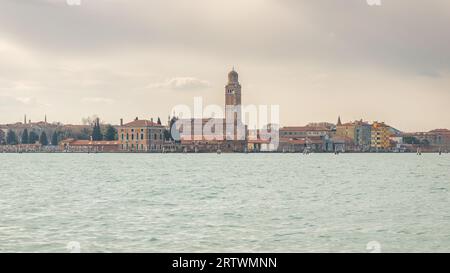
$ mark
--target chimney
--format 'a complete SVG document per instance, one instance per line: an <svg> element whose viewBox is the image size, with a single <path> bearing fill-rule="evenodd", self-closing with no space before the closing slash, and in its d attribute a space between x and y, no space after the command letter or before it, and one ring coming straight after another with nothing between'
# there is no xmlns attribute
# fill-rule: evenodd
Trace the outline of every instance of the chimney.
<svg viewBox="0 0 450 273"><path fill-rule="evenodd" d="M120 126L123 126L123 118L121 118L120 121Z"/></svg>
<svg viewBox="0 0 450 273"><path fill-rule="evenodd" d="M153 125L153 118L151 118L151 122Z"/></svg>
<svg viewBox="0 0 450 273"><path fill-rule="evenodd" d="M27 118L25 113L24 118L24 124L27 124Z"/></svg>
<svg viewBox="0 0 450 273"><path fill-rule="evenodd" d="M136 122L138 119L138 117L136 117L135 120Z"/></svg>

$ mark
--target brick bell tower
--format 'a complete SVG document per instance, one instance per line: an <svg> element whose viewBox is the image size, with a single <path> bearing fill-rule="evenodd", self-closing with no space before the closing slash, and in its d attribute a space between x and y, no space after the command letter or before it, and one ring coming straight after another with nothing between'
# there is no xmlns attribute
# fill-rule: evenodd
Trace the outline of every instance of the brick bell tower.
<svg viewBox="0 0 450 273"><path fill-rule="evenodd" d="M233 67L232 71L228 75L228 83L225 87L225 117L228 122L232 122L235 124L241 123L241 86L238 80L238 74Z"/></svg>

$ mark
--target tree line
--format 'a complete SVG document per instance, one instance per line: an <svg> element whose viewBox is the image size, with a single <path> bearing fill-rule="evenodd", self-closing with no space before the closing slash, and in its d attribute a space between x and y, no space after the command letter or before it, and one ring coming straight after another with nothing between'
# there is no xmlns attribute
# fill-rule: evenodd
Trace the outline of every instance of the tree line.
<svg viewBox="0 0 450 273"><path fill-rule="evenodd" d="M45 131L42 131L40 134L34 131L28 131L28 129L24 129L20 135L17 134L15 130L9 129L6 134L5 140L3 134L1 135L0 144L12 145L25 144L34 144L38 143L44 146L52 145L57 146L61 140L65 138L70 137L70 131L69 133L61 131L55 130L49 139ZM99 141L104 140L109 141L113 141L117 139L117 130L112 126L107 124L103 131L98 119L96 120L92 128L91 132L86 132L87 137L95 141ZM73 137L77 139L76 135Z"/></svg>

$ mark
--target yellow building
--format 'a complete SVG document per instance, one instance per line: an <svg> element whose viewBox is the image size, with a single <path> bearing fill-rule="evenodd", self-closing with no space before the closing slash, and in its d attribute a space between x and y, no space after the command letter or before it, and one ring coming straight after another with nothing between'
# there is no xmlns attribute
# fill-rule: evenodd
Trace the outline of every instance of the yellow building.
<svg viewBox="0 0 450 273"><path fill-rule="evenodd" d="M389 126L388 126L384 123L375 122L372 124L371 137L371 148L377 150L386 150L391 147L390 146L390 138L391 134Z"/></svg>
<svg viewBox="0 0 450 273"><path fill-rule="evenodd" d="M118 129L118 133L119 149L123 151L136 152L161 152L163 148L164 140L164 133L165 127L156 123L151 120L140 120L137 118L131 122L126 124L122 124Z"/></svg>
<svg viewBox="0 0 450 273"><path fill-rule="evenodd" d="M353 141L355 141L355 133L357 125L356 123L344 123L336 126L336 136L349 138Z"/></svg>

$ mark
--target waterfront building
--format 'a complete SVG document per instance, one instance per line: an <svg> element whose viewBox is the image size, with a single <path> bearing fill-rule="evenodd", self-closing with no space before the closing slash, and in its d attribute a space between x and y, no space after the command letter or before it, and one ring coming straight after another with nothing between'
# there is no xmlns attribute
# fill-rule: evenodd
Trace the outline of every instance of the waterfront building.
<svg viewBox="0 0 450 273"><path fill-rule="evenodd" d="M223 152L242 152L247 150L247 126L242 121L242 101L241 94L242 88L239 82L239 78L238 74L234 69L228 73L228 82L225 88L225 118L200 118L182 119L177 122L180 139L183 151L190 152L209 152L221 150Z"/></svg>
<svg viewBox="0 0 450 273"><path fill-rule="evenodd" d="M336 126L335 124L328 122L311 122L307 124L306 127L320 127L324 128L322 127L329 129L329 130L333 130Z"/></svg>
<svg viewBox="0 0 450 273"><path fill-rule="evenodd" d="M369 151L371 144L371 131L372 127L369 123L365 122L361 119L362 120L342 124L341 122L338 122L338 125L336 127L336 137L347 138L353 142L354 150L363 151ZM339 120L340 121L340 117Z"/></svg>
<svg viewBox="0 0 450 273"><path fill-rule="evenodd" d="M123 124L122 119L119 127L118 125L118 137L119 147L121 151L132 152L162 152L164 143L164 135L165 127L157 123L153 122L153 120L139 120L136 116L135 120L126 124Z"/></svg>
<svg viewBox="0 0 450 273"><path fill-rule="evenodd" d="M424 132L406 133L401 134L402 141L405 145L409 145L411 146L410 150L413 151L420 147L422 151L436 152L439 151L450 151L450 130L446 129L436 129L428 132Z"/></svg>
<svg viewBox="0 0 450 273"><path fill-rule="evenodd" d="M310 126L294 126L284 127L279 130L279 146L278 151L283 152L302 152L306 150L312 152L323 152L327 151L327 142L331 135L332 134L333 128L329 126L324 126L320 125L310 124Z"/></svg>
<svg viewBox="0 0 450 273"><path fill-rule="evenodd" d="M390 138L392 133L391 132L390 127L383 122L375 122L372 124L371 133L371 149L375 151L388 151L391 146L391 142Z"/></svg>
<svg viewBox="0 0 450 273"><path fill-rule="evenodd" d="M336 135L334 136L328 140L327 145L327 151L330 152L340 152L355 151L357 150L353 139L349 137L343 136L338 136Z"/></svg>
<svg viewBox="0 0 450 273"><path fill-rule="evenodd" d="M39 152L43 151L43 147L41 144L37 143L33 144L27 144L7 145L1 145L0 148L0 152L18 153L22 153Z"/></svg>
<svg viewBox="0 0 450 273"><path fill-rule="evenodd" d="M326 127L320 126L316 127L316 126L293 126L289 127L285 127L281 128L279 132L280 134L280 138L295 138L316 137L323 137L329 135L331 131L331 129Z"/></svg>
<svg viewBox="0 0 450 273"><path fill-rule="evenodd" d="M60 151L71 152L118 152L120 145L118 141L102 141L82 140L78 140L71 138L60 141L59 145Z"/></svg>

